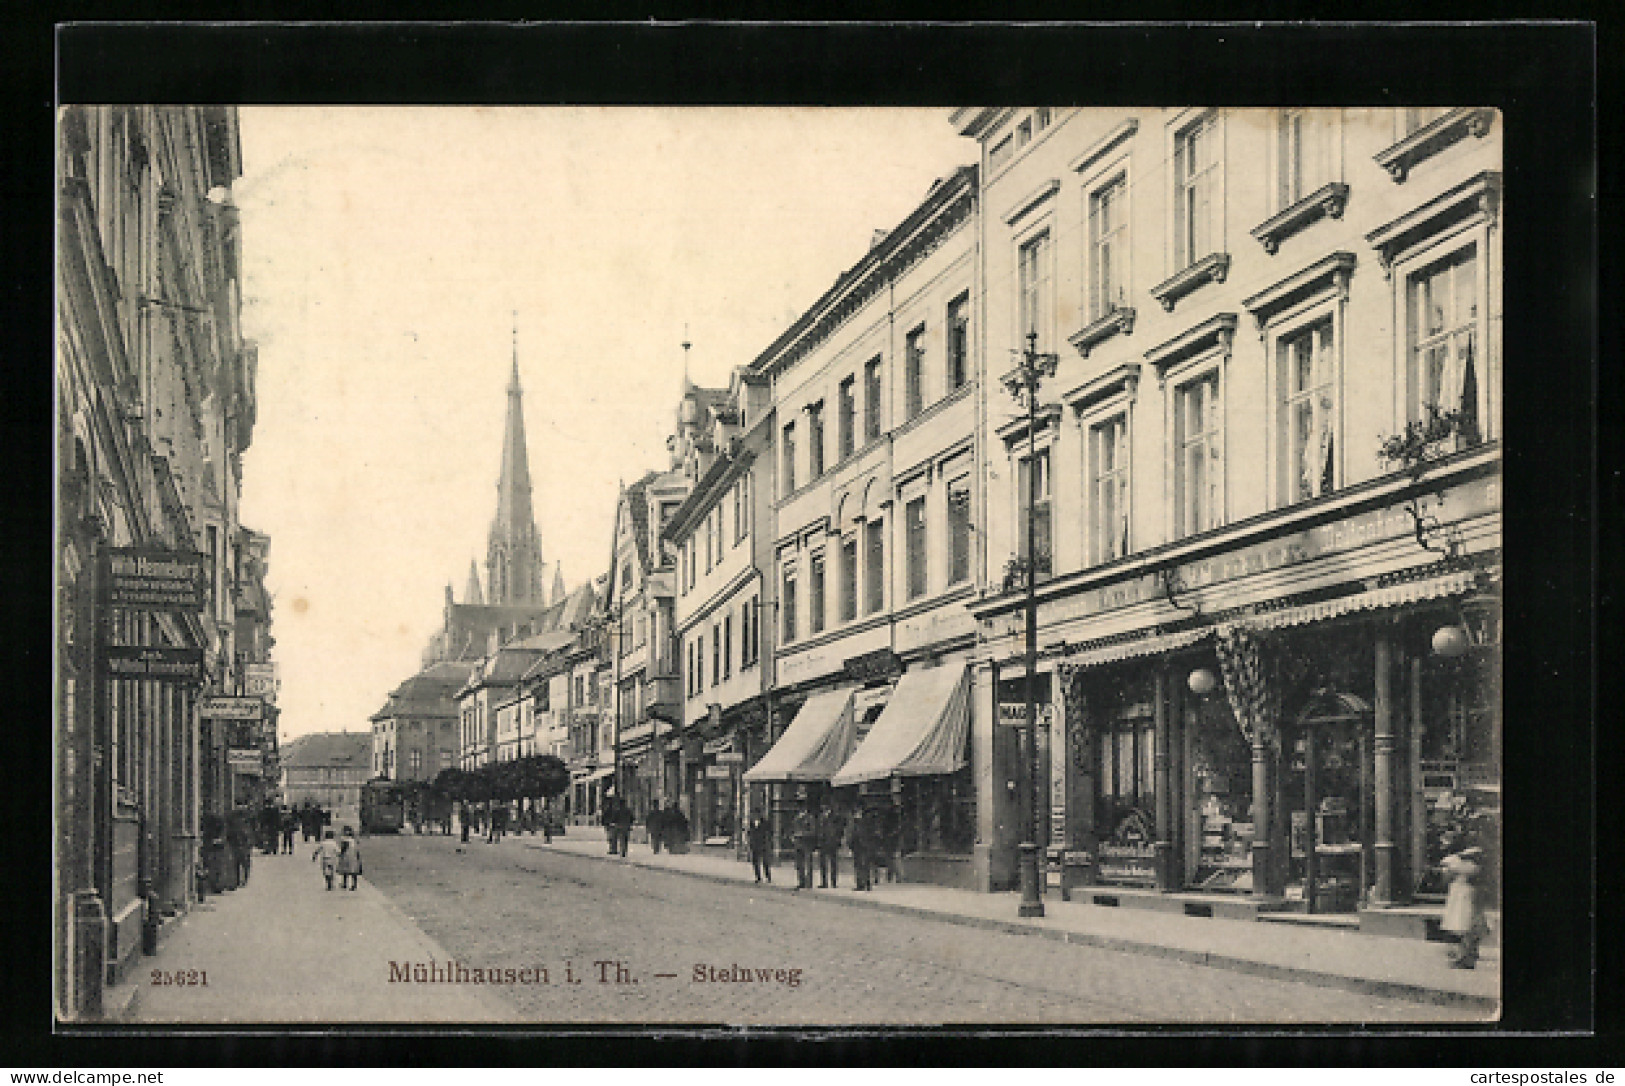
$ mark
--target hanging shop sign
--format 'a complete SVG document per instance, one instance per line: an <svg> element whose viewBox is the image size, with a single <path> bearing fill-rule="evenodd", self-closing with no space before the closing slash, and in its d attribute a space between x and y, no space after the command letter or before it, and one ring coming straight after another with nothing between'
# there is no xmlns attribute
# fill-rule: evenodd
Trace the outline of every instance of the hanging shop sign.
<svg viewBox="0 0 1625 1086"><path fill-rule="evenodd" d="M198 704L200 716L210 719L241 720L257 721L264 717L264 703L259 697L212 696L200 699Z"/></svg>
<svg viewBox="0 0 1625 1086"><path fill-rule="evenodd" d="M106 668L109 677L115 679L145 679L174 682L201 682L204 676L203 651L199 648L151 646L108 646L105 650Z"/></svg>
<svg viewBox="0 0 1625 1086"><path fill-rule="evenodd" d="M730 780L732 775L732 770L730 766L726 765L713 765L705 767L705 775L707 779L714 780Z"/></svg>
<svg viewBox="0 0 1625 1086"><path fill-rule="evenodd" d="M742 764L744 760L744 753L736 751L724 751L715 755L715 760L718 765L724 766L734 764Z"/></svg>
<svg viewBox="0 0 1625 1086"><path fill-rule="evenodd" d="M902 674L904 670L903 660L891 648L882 648L844 660L842 666L847 676L855 681L865 683L893 678Z"/></svg>
<svg viewBox="0 0 1625 1086"><path fill-rule="evenodd" d="M256 749L227 749L227 763L230 769L234 772L247 775L263 775L264 758L263 753Z"/></svg>
<svg viewBox="0 0 1625 1086"><path fill-rule="evenodd" d="M157 611L204 611L208 578L208 560L205 555L151 548L113 548L108 551L108 602L112 607Z"/></svg>

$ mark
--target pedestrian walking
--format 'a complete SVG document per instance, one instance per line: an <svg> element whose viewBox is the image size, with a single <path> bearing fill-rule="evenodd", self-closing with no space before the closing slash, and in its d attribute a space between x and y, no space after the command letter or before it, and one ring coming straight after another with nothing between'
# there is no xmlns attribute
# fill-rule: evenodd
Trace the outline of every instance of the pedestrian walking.
<svg viewBox="0 0 1625 1086"><path fill-rule="evenodd" d="M795 816L791 828L798 882L797 889L812 889L813 866L813 858L818 838L818 822L810 811L804 807Z"/></svg>
<svg viewBox="0 0 1625 1086"><path fill-rule="evenodd" d="M363 873L362 860L358 842L351 827L346 826L340 844L340 851L337 862L337 870L342 879L343 888L353 891L357 890L359 876Z"/></svg>
<svg viewBox="0 0 1625 1086"><path fill-rule="evenodd" d="M320 869L325 881L327 890L332 891L334 877L337 871L341 849L331 829L325 829L323 838L313 852L312 862L320 861Z"/></svg>
<svg viewBox="0 0 1625 1086"><path fill-rule="evenodd" d="M460 829L461 842L466 844L470 841L471 816L468 805L465 800L461 805L459 813Z"/></svg>
<svg viewBox="0 0 1625 1086"><path fill-rule="evenodd" d="M1474 846L1446 856L1441 865L1449 883L1441 929L1456 936L1447 952L1452 968L1474 969L1479 956L1480 945L1487 931L1479 884L1483 868L1483 849Z"/></svg>
<svg viewBox="0 0 1625 1086"><path fill-rule="evenodd" d="M838 884L839 852L843 842L844 832L843 820L832 804L823 808L818 819L818 838L817 847L821 888L836 888Z"/></svg>
<svg viewBox="0 0 1625 1086"><path fill-rule="evenodd" d="M674 854L685 854L689 851L690 835L690 822L680 806L674 805L667 809L663 822L664 838L668 851Z"/></svg>
<svg viewBox="0 0 1625 1086"><path fill-rule="evenodd" d="M873 879L873 862L875 842L871 821L860 807L853 814L849 837L850 846L853 858L855 888L859 891L872 891Z"/></svg>
<svg viewBox="0 0 1625 1086"><path fill-rule="evenodd" d="M298 828L298 818L296 812L290 808L284 808L281 817L282 821L281 826L282 847L281 851L291 855L294 851L294 838Z"/></svg>
<svg viewBox="0 0 1625 1086"><path fill-rule="evenodd" d="M490 813L489 826L486 844L494 844L500 841L506 828L508 811L506 803L493 807Z"/></svg>
<svg viewBox="0 0 1625 1086"><path fill-rule="evenodd" d="M747 831L747 843L756 883L765 881L771 883L772 854L771 845L771 828L766 819L757 814L752 820Z"/></svg>
<svg viewBox="0 0 1625 1086"><path fill-rule="evenodd" d="M254 836L251 824L251 816L246 808L237 808L227 818L227 841L236 875L236 885L240 887L245 886L250 874Z"/></svg>
<svg viewBox="0 0 1625 1086"><path fill-rule="evenodd" d="M646 817L646 822L652 853L658 855L661 850L662 840L665 833L665 816L658 801L654 801Z"/></svg>

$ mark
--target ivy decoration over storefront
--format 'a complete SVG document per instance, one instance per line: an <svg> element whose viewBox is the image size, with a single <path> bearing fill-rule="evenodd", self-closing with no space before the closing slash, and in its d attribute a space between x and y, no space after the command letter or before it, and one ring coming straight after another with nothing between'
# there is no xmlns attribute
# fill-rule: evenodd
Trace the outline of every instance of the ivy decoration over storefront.
<svg viewBox="0 0 1625 1086"><path fill-rule="evenodd" d="M1078 771L1087 773L1089 769L1091 740L1088 721L1088 710L1083 678L1087 668L1075 663L1061 662L1056 667L1057 683L1062 701L1063 716L1068 753L1073 767Z"/></svg>
<svg viewBox="0 0 1625 1086"><path fill-rule="evenodd" d="M1280 750L1280 735L1275 725L1279 700L1278 691L1267 673L1266 649L1261 633L1240 623L1229 623L1218 628L1215 639L1216 654L1223 674L1226 693L1239 726L1250 745L1265 744L1278 755Z"/></svg>

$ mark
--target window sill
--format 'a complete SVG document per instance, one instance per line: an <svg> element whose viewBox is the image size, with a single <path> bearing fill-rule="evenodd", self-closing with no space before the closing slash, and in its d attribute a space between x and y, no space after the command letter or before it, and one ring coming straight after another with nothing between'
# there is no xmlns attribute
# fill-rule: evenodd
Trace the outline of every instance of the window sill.
<svg viewBox="0 0 1625 1086"><path fill-rule="evenodd" d="M1126 336L1132 334L1137 311L1129 307L1119 307L1089 324L1069 338L1069 343L1086 359L1092 349L1112 336L1120 333Z"/></svg>
<svg viewBox="0 0 1625 1086"><path fill-rule="evenodd" d="M1496 110L1487 107L1454 109L1376 155L1373 159L1388 172L1396 184L1404 182L1415 165L1455 144L1470 135L1478 139L1488 135Z"/></svg>
<svg viewBox="0 0 1625 1086"><path fill-rule="evenodd" d="M1179 300L1209 282L1222 283L1227 276L1230 263L1229 253L1219 252L1205 257L1151 288L1149 292L1161 305L1165 311L1172 312Z"/></svg>
<svg viewBox="0 0 1625 1086"><path fill-rule="evenodd" d="M1282 241L1322 218L1340 219L1347 204L1350 187L1346 184L1332 181L1273 216L1250 232L1259 241L1268 255L1275 255Z"/></svg>

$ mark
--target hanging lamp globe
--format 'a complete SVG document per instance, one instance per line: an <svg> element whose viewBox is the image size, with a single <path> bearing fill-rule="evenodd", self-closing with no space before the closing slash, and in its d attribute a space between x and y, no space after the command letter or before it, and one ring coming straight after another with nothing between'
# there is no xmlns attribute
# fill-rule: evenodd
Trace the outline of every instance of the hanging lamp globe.
<svg viewBox="0 0 1625 1086"><path fill-rule="evenodd" d="M1460 625L1448 624L1440 627L1433 635L1431 641L1432 651L1438 656L1448 659L1457 659L1467 652L1470 642L1466 631Z"/></svg>
<svg viewBox="0 0 1625 1086"><path fill-rule="evenodd" d="M1192 692L1199 696L1205 696L1213 692L1217 685L1217 678L1211 670L1206 668L1197 668L1190 673L1187 680L1187 685Z"/></svg>

